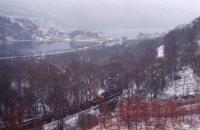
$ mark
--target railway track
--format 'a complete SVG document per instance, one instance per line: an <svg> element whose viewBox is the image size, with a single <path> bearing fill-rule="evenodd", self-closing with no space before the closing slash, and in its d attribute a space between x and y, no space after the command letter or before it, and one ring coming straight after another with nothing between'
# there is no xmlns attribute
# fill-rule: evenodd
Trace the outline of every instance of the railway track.
<svg viewBox="0 0 200 130"><path fill-rule="evenodd" d="M40 117L35 119L20 123L21 124L17 124L14 129L10 127L1 128L0 130L26 130L36 128L41 128L44 124L49 123L54 119L54 120L58 119L58 116L54 114L50 114L43 117ZM107 94L104 99L104 100L99 99L97 98L88 102L82 104L78 106L70 108L64 112L63 116L62 116L63 118L67 116L68 115L72 115L81 111L91 108L91 107L99 105L108 101L116 98L122 94L122 91L120 90L118 91L117 91L109 95Z"/></svg>

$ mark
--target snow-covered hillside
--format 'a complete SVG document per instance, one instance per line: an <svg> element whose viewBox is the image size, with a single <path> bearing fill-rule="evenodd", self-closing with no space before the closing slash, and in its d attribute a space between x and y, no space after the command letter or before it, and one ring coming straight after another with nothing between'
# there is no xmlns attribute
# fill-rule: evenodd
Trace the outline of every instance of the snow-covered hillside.
<svg viewBox="0 0 200 130"><path fill-rule="evenodd" d="M200 78L195 74L194 73L192 69L188 67L186 67L181 71L180 71L177 73L179 77L181 78L170 82L167 86L165 92L166 95L171 96L180 96L193 95L199 92L200 88Z"/></svg>
<svg viewBox="0 0 200 130"><path fill-rule="evenodd" d="M162 45L158 47L157 50L157 58L163 58L164 56L164 45Z"/></svg>
<svg viewBox="0 0 200 130"><path fill-rule="evenodd" d="M67 33L58 30L58 29L51 27L53 28L45 28L37 24L31 20L26 18L19 17L15 17L0 15L0 41L4 42L7 41L37 41L58 40L62 40L69 39Z"/></svg>

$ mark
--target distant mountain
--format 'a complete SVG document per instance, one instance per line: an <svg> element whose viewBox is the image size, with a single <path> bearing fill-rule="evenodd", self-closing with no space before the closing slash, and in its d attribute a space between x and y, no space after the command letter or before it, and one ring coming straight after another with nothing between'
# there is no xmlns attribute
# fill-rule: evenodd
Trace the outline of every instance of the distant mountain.
<svg viewBox="0 0 200 130"><path fill-rule="evenodd" d="M44 40L48 41L49 40L65 40L67 37L68 39L68 34L64 32L60 31L55 28L44 28L41 26L40 26L31 20L30 20L27 18L16 17L6 16L0 15L0 42L10 41L25 40L25 41L28 40L39 41Z"/></svg>
<svg viewBox="0 0 200 130"><path fill-rule="evenodd" d="M39 26L35 24L29 20L27 19L19 18L13 19L8 17L2 16L0 16L0 35L1 39L12 40L35 40L37 36L39 36L40 35Z"/></svg>

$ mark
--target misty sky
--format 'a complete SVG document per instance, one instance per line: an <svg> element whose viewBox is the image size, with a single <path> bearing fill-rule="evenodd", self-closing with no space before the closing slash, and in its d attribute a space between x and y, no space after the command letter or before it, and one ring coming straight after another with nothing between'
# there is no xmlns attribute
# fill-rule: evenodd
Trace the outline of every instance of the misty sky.
<svg viewBox="0 0 200 130"><path fill-rule="evenodd" d="M19 15L23 15L31 17L35 17L40 20L47 23L53 23L57 25L63 26L67 28L88 29L111 28L172 28L180 24L184 24L189 22L200 15L200 0L0 0L0 10L9 14Z"/></svg>

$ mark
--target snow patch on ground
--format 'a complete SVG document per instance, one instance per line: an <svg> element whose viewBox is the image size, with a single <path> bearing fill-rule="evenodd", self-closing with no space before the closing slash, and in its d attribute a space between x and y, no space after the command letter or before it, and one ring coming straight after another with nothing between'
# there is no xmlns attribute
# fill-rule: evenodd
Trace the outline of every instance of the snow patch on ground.
<svg viewBox="0 0 200 130"><path fill-rule="evenodd" d="M105 91L106 90L100 89L99 89L97 93L98 95L102 95Z"/></svg>
<svg viewBox="0 0 200 130"><path fill-rule="evenodd" d="M198 91L199 93L200 88L199 84L200 82L200 78L196 75L194 73L192 69L188 67L185 67L183 70L178 72L178 74L181 78L175 81L170 82L166 88L168 89L166 91L165 89L165 94L169 96L178 96L193 95L197 93Z"/></svg>
<svg viewBox="0 0 200 130"><path fill-rule="evenodd" d="M197 41L197 42L199 45L200 47L200 40Z"/></svg>
<svg viewBox="0 0 200 130"><path fill-rule="evenodd" d="M68 130L69 129L77 126L77 123L79 116L80 115L84 113L87 114L99 114L99 110L96 108L100 107L98 105L96 106L91 108L84 111L82 111L73 115L69 116L67 116L63 119L64 123L64 130ZM46 130L54 130L56 129L58 125L58 121L57 120L50 123L43 125L43 129Z"/></svg>
<svg viewBox="0 0 200 130"><path fill-rule="evenodd" d="M162 45L158 47L157 50L157 58L163 58L164 56L164 45Z"/></svg>
<svg viewBox="0 0 200 130"><path fill-rule="evenodd" d="M125 97L126 98L130 96L134 95L137 90L137 87L135 83L132 84L134 84L133 87L127 88L129 89L124 89L121 96L119 97Z"/></svg>

